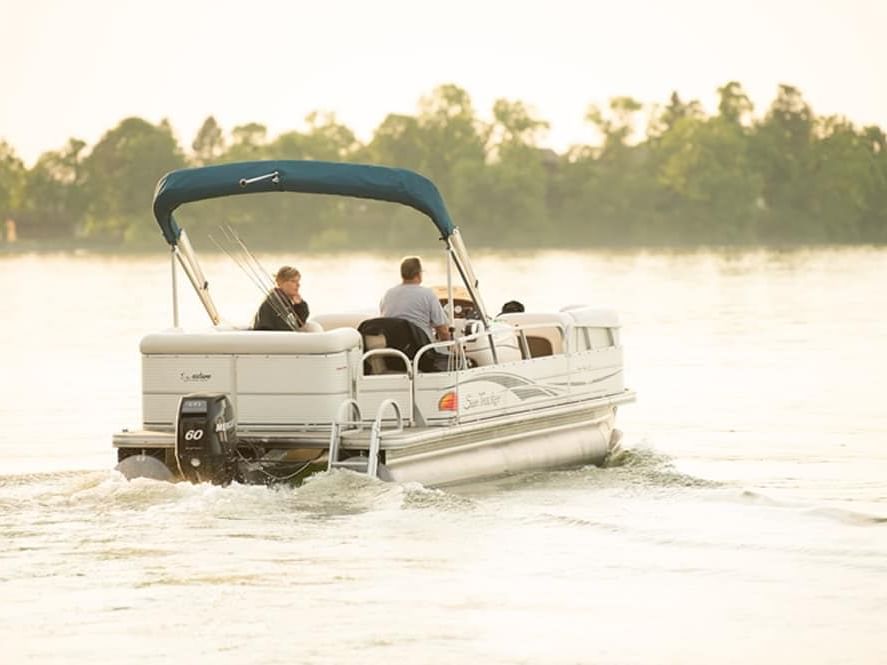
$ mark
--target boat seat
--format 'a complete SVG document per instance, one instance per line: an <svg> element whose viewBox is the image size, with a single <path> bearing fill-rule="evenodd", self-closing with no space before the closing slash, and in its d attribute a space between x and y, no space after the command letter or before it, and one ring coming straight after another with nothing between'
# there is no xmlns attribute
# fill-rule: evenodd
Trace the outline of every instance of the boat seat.
<svg viewBox="0 0 887 665"><path fill-rule="evenodd" d="M515 326L531 326L525 333L531 358L550 356L564 353L564 342L562 330L564 330L573 323L573 319L568 315L561 313L545 313L524 312L501 314L497 319ZM542 324L552 323L550 328Z"/></svg>
<svg viewBox="0 0 887 665"><path fill-rule="evenodd" d="M406 371L402 362L397 358L387 358L384 356L377 355L369 358L365 361L364 373L373 375L389 373L388 360L401 366L399 370L390 370L398 373L402 373ZM386 337L382 334L363 334L364 350L366 351L386 348Z"/></svg>
<svg viewBox="0 0 887 665"><path fill-rule="evenodd" d="M373 318L377 315L372 313L349 312L344 313L328 313L315 315L310 318L309 322L315 322L322 326L323 330L332 330L338 328L352 328L357 329L364 320Z"/></svg>
<svg viewBox="0 0 887 665"><path fill-rule="evenodd" d="M252 323L246 324L241 323L235 324L227 322L223 322L214 326L214 330L218 332L227 332L254 331ZM325 328L312 319L304 323L303 327L297 332L323 332Z"/></svg>
<svg viewBox="0 0 887 665"><path fill-rule="evenodd" d="M368 350L374 348L389 348L399 350L412 360L420 348L430 343L428 337L422 329L406 319L387 317L379 317L360 322L358 329L364 340L364 348ZM370 358L365 362L364 369L365 374L384 373L402 373L407 371L402 359L392 356L381 356L377 358ZM449 357L432 349L421 355L419 370L423 372L445 371ZM373 362L380 359L381 363Z"/></svg>
<svg viewBox="0 0 887 665"><path fill-rule="evenodd" d="M259 354L309 355L339 353L360 347L361 337L356 330L349 328L320 332L244 331L224 331L190 332L172 331L147 335L140 341L141 354L236 354L240 355Z"/></svg>
<svg viewBox="0 0 887 665"><path fill-rule="evenodd" d="M531 359L532 358L542 357L554 355L553 345L551 339L547 336L541 336L531 335L527 334L527 343Z"/></svg>

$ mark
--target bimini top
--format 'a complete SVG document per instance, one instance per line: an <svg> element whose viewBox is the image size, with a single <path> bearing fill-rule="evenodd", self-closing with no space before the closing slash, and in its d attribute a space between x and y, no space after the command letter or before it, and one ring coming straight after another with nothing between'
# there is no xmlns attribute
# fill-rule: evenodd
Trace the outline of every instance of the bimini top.
<svg viewBox="0 0 887 665"><path fill-rule="evenodd" d="M168 173L158 182L153 203L154 214L168 243L175 247L181 231L172 214L182 204L206 199L250 193L281 191L337 195L393 202L409 206L427 215L446 239L455 229L439 191L429 179L409 170L373 165L317 161L270 160L234 163L178 170Z"/></svg>

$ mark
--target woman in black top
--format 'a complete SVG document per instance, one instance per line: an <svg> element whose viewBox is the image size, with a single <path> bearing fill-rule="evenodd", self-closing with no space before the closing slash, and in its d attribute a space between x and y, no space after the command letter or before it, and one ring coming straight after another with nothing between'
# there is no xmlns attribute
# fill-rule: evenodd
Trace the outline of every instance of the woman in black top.
<svg viewBox="0 0 887 665"><path fill-rule="evenodd" d="M255 315L253 326L253 330L297 331L302 329L309 316L309 308L307 302L302 299L299 291L300 285L300 272L294 268L289 266L282 266L275 276L277 287L271 290Z"/></svg>

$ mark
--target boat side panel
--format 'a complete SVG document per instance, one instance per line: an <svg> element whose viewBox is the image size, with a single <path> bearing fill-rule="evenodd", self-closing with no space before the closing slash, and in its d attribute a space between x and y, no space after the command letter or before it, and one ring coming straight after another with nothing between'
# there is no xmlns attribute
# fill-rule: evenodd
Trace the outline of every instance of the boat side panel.
<svg viewBox="0 0 887 665"><path fill-rule="evenodd" d="M269 394L306 392L316 394L334 393L338 394L347 393L349 389L349 376L348 359L345 353L323 355L278 355L256 356L236 356L237 389L239 393Z"/></svg>
<svg viewBox="0 0 887 665"><path fill-rule="evenodd" d="M185 394L199 392L219 392L228 394L232 401L239 425L287 425L294 426L323 423L328 426L335 416L338 406L352 395L353 352L342 352L322 355L143 355L143 422L145 427L170 427L174 424L178 399Z"/></svg>
<svg viewBox="0 0 887 665"><path fill-rule="evenodd" d="M350 395L346 392L320 395L301 392L296 394L256 394L240 393L238 396L239 412L237 416L238 427L250 427L270 425L298 427L308 425L328 426L335 418L338 407Z"/></svg>
<svg viewBox="0 0 887 665"><path fill-rule="evenodd" d="M143 356L142 371L143 393L172 393L181 394L198 391L226 392L232 390L234 385L234 373L233 358L229 356L190 355L186 356Z"/></svg>
<svg viewBox="0 0 887 665"><path fill-rule="evenodd" d="M143 427L146 429L158 428L165 429L174 427L180 394L149 394L145 393L142 398L143 412ZM198 392L196 390L187 392Z"/></svg>
<svg viewBox="0 0 887 665"><path fill-rule="evenodd" d="M416 404L428 423L451 420L456 414L439 410L440 400L448 390L458 391L458 419L464 422L560 402L569 392L569 380L566 356L559 355L475 368L459 372L435 374L420 374L416 380Z"/></svg>
<svg viewBox="0 0 887 665"><path fill-rule="evenodd" d="M305 355L250 355L236 356L237 417L238 424L243 427L271 425L297 427L304 425L329 425L335 418L339 405L351 396L351 373L348 352L329 354Z"/></svg>
<svg viewBox="0 0 887 665"><path fill-rule="evenodd" d="M142 404L143 422L145 426L158 425L169 426L174 422L179 396L196 392L218 392L233 395L235 391L235 377L233 356L192 355L180 356L158 355L143 355L142 360Z"/></svg>
<svg viewBox="0 0 887 665"><path fill-rule="evenodd" d="M575 396L592 397L617 394L623 392L625 388L623 365L623 353L621 348L613 346L575 353L570 356L570 393Z"/></svg>
<svg viewBox="0 0 887 665"><path fill-rule="evenodd" d="M374 420L383 401L390 399L396 401L401 411L402 417L408 421L412 421L412 394L410 378L405 374L375 375L363 375L358 378L357 385L357 400L360 408L362 420L368 422ZM394 419L394 412L388 408L383 414L383 420L388 421Z"/></svg>

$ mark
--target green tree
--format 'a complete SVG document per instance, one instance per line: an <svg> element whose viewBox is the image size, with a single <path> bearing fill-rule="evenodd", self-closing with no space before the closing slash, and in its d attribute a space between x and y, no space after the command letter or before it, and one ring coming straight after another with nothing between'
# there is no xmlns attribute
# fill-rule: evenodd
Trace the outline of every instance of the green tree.
<svg viewBox="0 0 887 665"><path fill-rule="evenodd" d="M788 85L780 85L775 99L770 106L763 120L755 124L752 132L750 152L752 169L762 176L762 203L764 212L759 239L767 241L799 240L810 232L812 210L811 208L814 166L814 138L815 115L798 89Z"/></svg>
<svg viewBox="0 0 887 665"><path fill-rule="evenodd" d="M870 186L867 196L866 210L860 222L860 238L867 242L887 242L887 136L878 126L868 126L862 130L862 141L869 159L871 176L869 180Z"/></svg>
<svg viewBox="0 0 887 665"><path fill-rule="evenodd" d="M594 105L587 110L586 120L594 125L602 137L602 146L573 151L573 162L567 170L568 181L573 181L569 189L567 210L571 232L592 242L649 242L650 238L644 230L650 227L655 201L656 182L650 170L651 154L647 144L632 145L631 141L637 134L636 122L643 105L632 97L611 98L607 112Z"/></svg>
<svg viewBox="0 0 887 665"><path fill-rule="evenodd" d="M478 173L464 184L471 187L470 207L477 213L482 213L483 223L475 237L484 242L492 243L506 239L510 245L530 245L538 235L538 230L547 220L548 173L545 167L547 154L535 146L548 125L546 121L536 118L523 102L500 99L493 104L493 121L486 130L487 158L485 167L478 166Z"/></svg>
<svg viewBox="0 0 887 665"><path fill-rule="evenodd" d="M73 234L81 223L88 203L84 191L84 183L83 154L87 144L80 140L71 138L61 151L50 151L41 155L33 168L26 175L24 191L24 204L35 225L42 226L47 229L46 234L63 232L66 236Z"/></svg>
<svg viewBox="0 0 887 665"><path fill-rule="evenodd" d="M659 138L665 133L674 128L677 122L685 118L703 118L705 114L699 101L695 99L685 103L676 91L673 91L668 104L663 107L656 108L648 128L647 134L648 138L653 139Z"/></svg>
<svg viewBox="0 0 887 665"><path fill-rule="evenodd" d="M366 151L368 162L416 170L422 170L425 161L420 134L419 124L416 117L397 114L389 114L376 129Z"/></svg>
<svg viewBox="0 0 887 665"><path fill-rule="evenodd" d="M438 87L429 95L420 100L418 118L418 133L423 160L420 170L435 182L458 215L470 212L467 197L463 196L467 188L465 178L473 177L477 170L483 166L485 155L483 139L479 130L480 124L476 117L470 97L466 91L454 85L450 84Z"/></svg>
<svg viewBox="0 0 887 665"><path fill-rule="evenodd" d="M4 222L7 216L14 216L22 206L22 192L25 180L26 171L24 165L10 145L4 141L0 139L0 223Z"/></svg>
<svg viewBox="0 0 887 665"><path fill-rule="evenodd" d="M820 137L812 147L815 166L811 185L810 218L808 222L808 240L844 241L859 241L865 239L865 226L872 194L882 187L877 169L873 167L870 139L865 133L856 129L853 124L843 118L834 116L821 119L817 122L816 134Z"/></svg>
<svg viewBox="0 0 887 665"><path fill-rule="evenodd" d="M488 150L495 150L498 146L507 145L515 145L536 146L544 133L550 126L548 122L534 117L530 109L521 101L512 101L505 99L499 99L494 102L493 109L493 121L486 133Z"/></svg>
<svg viewBox="0 0 887 665"><path fill-rule="evenodd" d="M635 132L635 122L637 113L642 110L644 105L630 97L623 96L610 99L608 114L595 105L590 106L585 117L586 121L592 123L602 135L604 139L601 157L615 156L624 151Z"/></svg>
<svg viewBox="0 0 887 665"><path fill-rule="evenodd" d="M308 131L303 133L296 131L287 132L278 136L267 148L268 155L283 159L304 159L334 161L348 161L361 147L354 134L348 127L338 122L335 114L316 111L307 115L305 119Z"/></svg>
<svg viewBox="0 0 887 665"><path fill-rule="evenodd" d="M315 111L307 115L305 119L308 129L306 136L308 152L307 158L334 161L349 161L362 146L351 129L339 122L335 114L330 112Z"/></svg>
<svg viewBox="0 0 887 665"><path fill-rule="evenodd" d="M718 107L719 117L724 121L733 124L745 124L748 120L754 108L752 103L739 82L731 81L718 89L719 101Z"/></svg>
<svg viewBox="0 0 887 665"><path fill-rule="evenodd" d="M537 148L514 141L499 146L497 159L484 167L479 176L466 181L475 185L473 202L474 220L472 237L490 245L523 246L532 246L541 234L539 229L546 227L547 217L546 199L548 183L548 174L545 167L545 153Z"/></svg>
<svg viewBox="0 0 887 665"><path fill-rule="evenodd" d="M390 114L377 127L370 141L362 152L361 157L365 162L380 164L422 172L426 172L425 146L418 120L414 115ZM354 212L369 218L366 224L362 224L355 236L367 244L374 243L387 247L421 247L428 238L427 224L417 218L413 211L401 206L382 206L360 202ZM452 202L447 199L447 205L452 209Z"/></svg>
<svg viewBox="0 0 887 665"><path fill-rule="evenodd" d="M463 227L470 242L502 247L612 243L829 242L887 242L887 136L878 126L859 128L842 117L817 118L797 88L782 84L763 118L754 118L751 102L739 82L731 81L718 89L718 113L707 116L697 101L684 101L675 91L664 105L651 107L644 137L639 123L645 106L631 97L615 97L604 107L589 106L585 117L601 134L596 145L575 146L561 156L540 146L547 124L519 100L496 99L489 123L477 118L468 92L452 84L440 86L419 100L416 115L388 114L365 147L332 113L314 112L305 118L305 128L270 138L264 124L250 123L233 128L229 145L212 115L206 119L191 145L194 164L269 158L365 161L412 169L430 177L442 191L455 222ZM61 150L44 153L29 171L7 143L0 141L0 218L12 214L23 229L49 228L67 235L75 226L100 239L156 240L157 230L150 218L150 195L162 174L186 163L168 121L153 125L139 118L126 118L91 149L73 138ZM302 247L325 249L353 246L418 247L429 241L428 227L417 212L403 206L337 197L259 195L211 200L177 212L192 236L226 222L241 228L246 239L275 247L292 236Z"/></svg>
<svg viewBox="0 0 887 665"><path fill-rule="evenodd" d="M659 183L681 199L680 217L673 219L672 229L685 242L739 242L755 240L757 209L761 191L760 177L751 169L748 154L748 139L734 116L721 116L704 120L688 117L679 121L663 136L659 147L658 174Z"/></svg>
<svg viewBox="0 0 887 665"><path fill-rule="evenodd" d="M150 206L151 196L160 177L169 171L185 165L184 157L168 123L164 121L155 126L140 118L132 117L126 119L103 136L83 163L84 186L89 197L86 231L93 236L121 238L127 235L135 239L151 231L152 237L157 229L150 223Z"/></svg>
<svg viewBox="0 0 887 665"><path fill-rule="evenodd" d="M204 165L216 162L225 152L225 140L222 130L213 116L211 115L206 118L192 143L192 148L195 162L199 165Z"/></svg>
<svg viewBox="0 0 887 665"><path fill-rule="evenodd" d="M257 123L248 123L243 125L236 126L232 131L232 142L224 156L225 161L246 161L262 159L266 157L267 137L267 126Z"/></svg>

